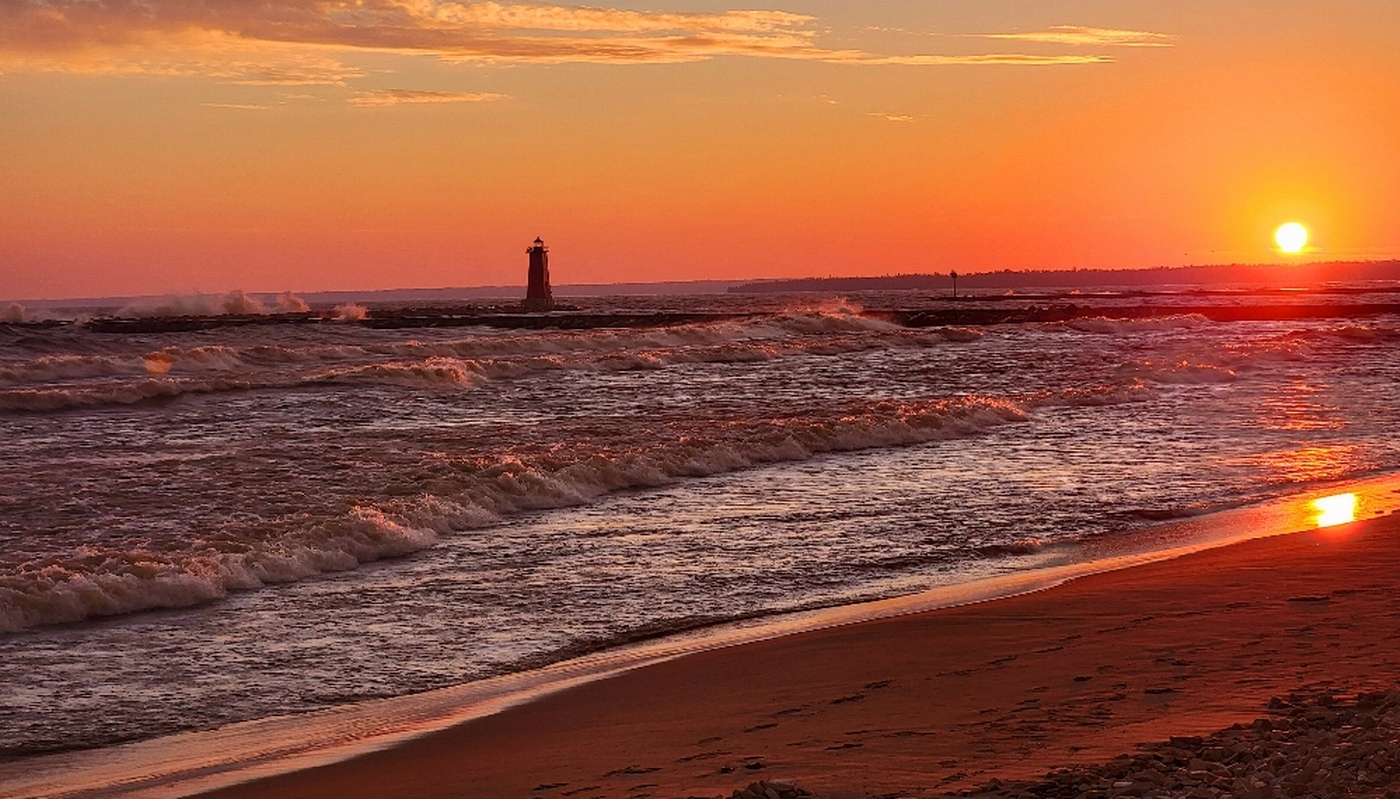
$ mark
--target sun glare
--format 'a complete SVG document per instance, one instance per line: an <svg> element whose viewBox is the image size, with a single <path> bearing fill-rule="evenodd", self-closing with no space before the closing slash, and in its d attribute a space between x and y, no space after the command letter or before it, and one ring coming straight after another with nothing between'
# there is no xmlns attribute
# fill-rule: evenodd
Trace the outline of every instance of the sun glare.
<svg viewBox="0 0 1400 799"><path fill-rule="evenodd" d="M1319 527L1329 527L1349 523L1356 519L1357 495L1350 493L1314 500L1313 507L1319 512L1317 523Z"/></svg>
<svg viewBox="0 0 1400 799"><path fill-rule="evenodd" d="M1302 224L1295 222L1289 222L1279 227L1275 234L1275 240L1279 247L1284 253L1295 254L1302 252L1308 241L1309 234L1307 230Z"/></svg>

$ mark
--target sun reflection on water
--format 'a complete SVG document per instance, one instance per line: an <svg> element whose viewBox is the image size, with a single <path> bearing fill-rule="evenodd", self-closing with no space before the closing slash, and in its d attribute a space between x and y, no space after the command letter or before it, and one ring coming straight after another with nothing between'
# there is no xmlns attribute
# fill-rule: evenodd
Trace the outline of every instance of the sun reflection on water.
<svg viewBox="0 0 1400 799"><path fill-rule="evenodd" d="M1248 461L1273 473L1287 481L1301 483L1339 479L1362 468L1364 455L1357 448L1347 445L1330 445L1274 451L1251 457Z"/></svg>
<svg viewBox="0 0 1400 799"><path fill-rule="evenodd" d="M1311 505L1319 512L1316 521L1318 527L1324 528L1349 523L1355 520L1358 501L1357 495L1353 493L1349 493L1316 499Z"/></svg>

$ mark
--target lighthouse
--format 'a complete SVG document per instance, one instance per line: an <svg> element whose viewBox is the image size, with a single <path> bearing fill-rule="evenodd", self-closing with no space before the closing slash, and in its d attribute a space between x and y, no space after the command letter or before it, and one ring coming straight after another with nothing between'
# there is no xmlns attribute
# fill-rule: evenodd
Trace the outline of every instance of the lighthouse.
<svg viewBox="0 0 1400 799"><path fill-rule="evenodd" d="M523 305L527 311L547 311L552 309L553 303L548 270L548 250L541 238L536 238L531 247L527 249L529 260L527 295Z"/></svg>

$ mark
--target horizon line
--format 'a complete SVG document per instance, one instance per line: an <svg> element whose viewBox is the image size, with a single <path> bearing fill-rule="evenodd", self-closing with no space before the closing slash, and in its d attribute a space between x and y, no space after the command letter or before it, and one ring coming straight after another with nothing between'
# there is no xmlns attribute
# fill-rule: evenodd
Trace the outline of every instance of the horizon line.
<svg viewBox="0 0 1400 799"><path fill-rule="evenodd" d="M15 298L0 298L4 304L105 303L167 297L220 296L238 293L261 296L378 294L400 292L463 292L508 291L513 293L498 295L505 298L525 289L522 284L487 284L471 286L408 286L354 289L243 289L168 291L136 294ZM1400 258L1288 262L1241 262L1139 267L1078 267L1062 269L1004 269L957 273L960 279L991 275L1119 274L1238 268L1236 269L1332 267L1400 264ZM812 275L796 277L714 278L656 281L630 281L562 283L552 286L556 291L611 287L681 286L702 284L726 286L814 281L872 280L931 277L949 279L954 267L947 271L908 272L861 275Z"/></svg>

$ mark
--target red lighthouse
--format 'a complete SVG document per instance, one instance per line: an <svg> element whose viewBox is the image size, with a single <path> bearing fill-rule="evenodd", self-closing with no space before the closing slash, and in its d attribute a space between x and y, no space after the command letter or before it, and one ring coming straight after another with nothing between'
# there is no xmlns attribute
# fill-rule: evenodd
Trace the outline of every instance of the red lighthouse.
<svg viewBox="0 0 1400 799"><path fill-rule="evenodd" d="M549 280L548 261L548 250L541 238L536 238L532 247L528 248L529 262L527 295L524 304L525 309L534 311L549 310L553 307L552 293Z"/></svg>

